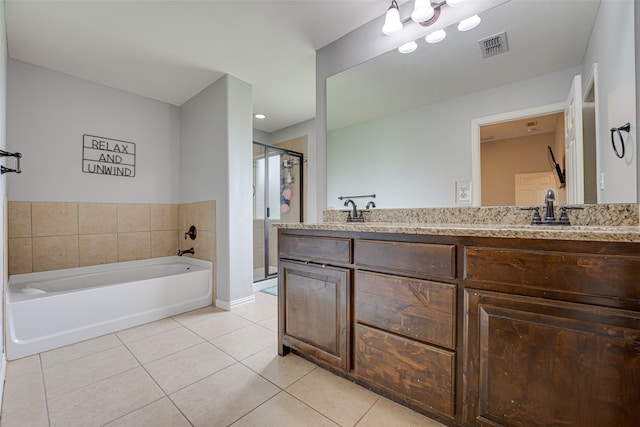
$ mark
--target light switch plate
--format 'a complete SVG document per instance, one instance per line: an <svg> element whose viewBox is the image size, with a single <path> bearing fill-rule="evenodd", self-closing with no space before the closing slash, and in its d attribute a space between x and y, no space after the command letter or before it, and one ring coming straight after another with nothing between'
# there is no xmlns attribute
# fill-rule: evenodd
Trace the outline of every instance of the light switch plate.
<svg viewBox="0 0 640 427"><path fill-rule="evenodd" d="M471 203L471 181L456 181L456 188L455 199L456 203Z"/></svg>

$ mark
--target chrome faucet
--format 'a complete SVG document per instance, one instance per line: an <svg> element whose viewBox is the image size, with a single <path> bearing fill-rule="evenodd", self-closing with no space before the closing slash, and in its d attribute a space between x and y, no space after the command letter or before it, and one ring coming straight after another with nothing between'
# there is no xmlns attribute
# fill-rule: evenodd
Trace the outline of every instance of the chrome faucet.
<svg viewBox="0 0 640 427"><path fill-rule="evenodd" d="M545 197L546 213L545 218L545 222L555 222L554 208L555 194L553 190L549 189L546 194Z"/></svg>
<svg viewBox="0 0 640 427"><path fill-rule="evenodd" d="M354 201L350 199L349 199L345 201L344 206L348 207L351 202L352 206L352 214L349 215L354 219L358 218L357 207Z"/></svg>
<svg viewBox="0 0 640 427"><path fill-rule="evenodd" d="M194 247L191 248L186 250L179 250L177 255L179 256L183 256L185 254L195 254Z"/></svg>

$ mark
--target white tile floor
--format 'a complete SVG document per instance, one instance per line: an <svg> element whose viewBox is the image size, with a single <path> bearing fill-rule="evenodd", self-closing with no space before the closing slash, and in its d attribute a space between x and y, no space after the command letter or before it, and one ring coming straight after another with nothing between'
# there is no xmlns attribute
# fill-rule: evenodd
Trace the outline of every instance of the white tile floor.
<svg viewBox="0 0 640 427"><path fill-rule="evenodd" d="M25 358L8 363L0 427L77 426L154 426L356 426L440 426L442 425L330 373L295 355L277 356L277 297L258 292L254 303L244 305L228 312L209 307Z"/></svg>

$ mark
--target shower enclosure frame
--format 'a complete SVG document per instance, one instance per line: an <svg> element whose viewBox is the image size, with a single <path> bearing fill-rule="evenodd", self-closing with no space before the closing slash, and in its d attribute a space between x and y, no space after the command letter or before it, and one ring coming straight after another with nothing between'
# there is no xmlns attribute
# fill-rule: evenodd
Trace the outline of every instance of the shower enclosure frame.
<svg viewBox="0 0 640 427"><path fill-rule="evenodd" d="M270 279L277 277L277 271L270 274L270 239L271 213L274 208L280 209L280 206L275 207L269 206L270 187L269 182L270 168L268 159L275 153L280 156L287 155L298 159L299 173L298 172L299 179L298 189L296 192L299 202L299 215L298 222L304 222L304 157L303 153L298 152L254 141L254 146L261 146L265 151L259 155L265 159L264 172L264 177L265 181L264 190L263 219L264 265L265 272L261 278L254 278L254 283ZM283 178L283 168L281 159L280 164L280 185L282 188ZM257 172L254 169L254 187ZM258 158L254 156L254 163ZM256 213L254 206L254 216ZM258 190L254 189L254 192Z"/></svg>

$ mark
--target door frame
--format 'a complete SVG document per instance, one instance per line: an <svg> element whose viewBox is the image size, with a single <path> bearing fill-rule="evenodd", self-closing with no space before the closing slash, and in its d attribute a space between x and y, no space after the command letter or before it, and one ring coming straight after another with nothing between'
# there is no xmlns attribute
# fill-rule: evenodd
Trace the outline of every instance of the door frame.
<svg viewBox="0 0 640 427"><path fill-rule="evenodd" d="M472 207L481 207L481 163L480 150L481 146L480 135L480 130L481 126L497 124L511 121L557 113L564 113L565 105L565 101L556 103L533 107L474 119L471 122L472 186Z"/></svg>

